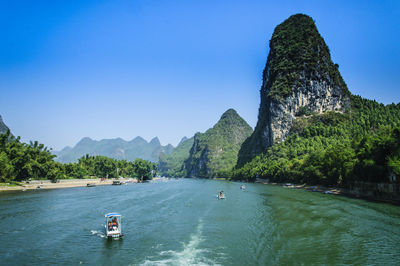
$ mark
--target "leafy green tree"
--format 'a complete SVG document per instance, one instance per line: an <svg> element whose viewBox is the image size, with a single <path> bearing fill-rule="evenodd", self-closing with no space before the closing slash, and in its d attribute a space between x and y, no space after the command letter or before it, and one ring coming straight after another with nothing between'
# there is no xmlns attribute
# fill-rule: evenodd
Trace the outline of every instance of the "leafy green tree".
<svg viewBox="0 0 400 266"><path fill-rule="evenodd" d="M133 166L136 174L139 180L143 180L141 181L152 179L153 176L154 164L153 164L148 161L139 158L135 160Z"/></svg>

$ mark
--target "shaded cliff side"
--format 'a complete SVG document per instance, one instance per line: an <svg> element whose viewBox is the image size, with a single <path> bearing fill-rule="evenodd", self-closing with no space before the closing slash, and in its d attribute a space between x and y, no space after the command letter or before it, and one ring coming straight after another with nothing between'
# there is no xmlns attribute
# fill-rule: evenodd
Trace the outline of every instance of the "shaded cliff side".
<svg viewBox="0 0 400 266"><path fill-rule="evenodd" d="M2 134L6 133L9 129L5 123L4 123L2 118L0 114L0 134Z"/></svg>
<svg viewBox="0 0 400 266"><path fill-rule="evenodd" d="M184 163L188 158L190 154L191 147L193 146L194 141L194 137L188 138L184 137L177 146L172 153L168 154L162 153L160 156L158 164L158 171L160 175L171 177L183 177L187 175L184 168Z"/></svg>

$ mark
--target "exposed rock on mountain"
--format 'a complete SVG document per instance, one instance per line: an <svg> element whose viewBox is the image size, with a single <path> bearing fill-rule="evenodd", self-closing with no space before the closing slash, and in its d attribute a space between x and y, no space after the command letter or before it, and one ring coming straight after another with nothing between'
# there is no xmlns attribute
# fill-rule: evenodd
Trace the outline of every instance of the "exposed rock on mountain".
<svg viewBox="0 0 400 266"><path fill-rule="evenodd" d="M0 134L2 134L6 133L9 129L5 124L3 121L2 117L1 116L0 114Z"/></svg>
<svg viewBox="0 0 400 266"><path fill-rule="evenodd" d="M117 159L122 159L132 161L139 158L155 162L157 161L161 153L169 154L174 150L173 146L169 144L165 146L162 146L158 138L156 137L149 142L140 137L137 137L130 141L126 141L120 138L112 139L105 139L98 141L85 137L72 148L70 147L66 147L62 150L58 152L53 153L57 156L56 161L65 163L78 161L77 160L81 157L87 154L94 156L95 155L101 155Z"/></svg>
<svg viewBox="0 0 400 266"><path fill-rule="evenodd" d="M239 153L238 166L242 165L275 143L283 141L288 135L292 125L297 116L314 113L322 113L326 111L335 111L342 112L349 107L350 102L349 98L350 94L338 70L338 65L331 61L330 52L328 47L319 33L311 17L301 14L292 16L276 27L270 42L270 49L266 65L263 74L263 82L260 93L261 101L259 109L258 122L252 135L244 142Z"/></svg>
<svg viewBox="0 0 400 266"><path fill-rule="evenodd" d="M243 118L240 117L235 110L229 108L222 116L215 126L204 133L198 133L194 136L193 145L191 148L189 157L185 162L184 167L187 177L203 177L207 178L217 176L222 176L234 167L236 162L239 149L245 139L251 135L252 129Z"/></svg>

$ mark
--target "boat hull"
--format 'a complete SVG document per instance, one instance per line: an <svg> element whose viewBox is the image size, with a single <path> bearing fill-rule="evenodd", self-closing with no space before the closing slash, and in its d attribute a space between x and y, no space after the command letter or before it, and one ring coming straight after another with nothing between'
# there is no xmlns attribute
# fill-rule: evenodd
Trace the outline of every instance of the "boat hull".
<svg viewBox="0 0 400 266"><path fill-rule="evenodd" d="M124 235L121 233L112 233L108 232L107 234L107 238L111 239L115 239L120 238Z"/></svg>

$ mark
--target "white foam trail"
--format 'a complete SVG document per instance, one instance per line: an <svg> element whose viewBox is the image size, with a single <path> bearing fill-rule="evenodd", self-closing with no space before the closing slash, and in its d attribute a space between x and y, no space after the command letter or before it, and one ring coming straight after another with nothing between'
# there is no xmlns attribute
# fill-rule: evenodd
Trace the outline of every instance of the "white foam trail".
<svg viewBox="0 0 400 266"><path fill-rule="evenodd" d="M102 233L102 232L94 230L91 230L92 235L97 235L101 237L101 238L105 238L106 237L105 234Z"/></svg>
<svg viewBox="0 0 400 266"><path fill-rule="evenodd" d="M200 220L195 233L191 235L190 239L188 243L183 243L183 250L179 251L169 250L160 252L159 256L169 256L169 258L160 260L146 260L140 265L203 265L218 265L216 262L206 258L202 254L209 252L205 249L200 249L199 246L204 240L202 237L202 233L203 225L202 221Z"/></svg>

